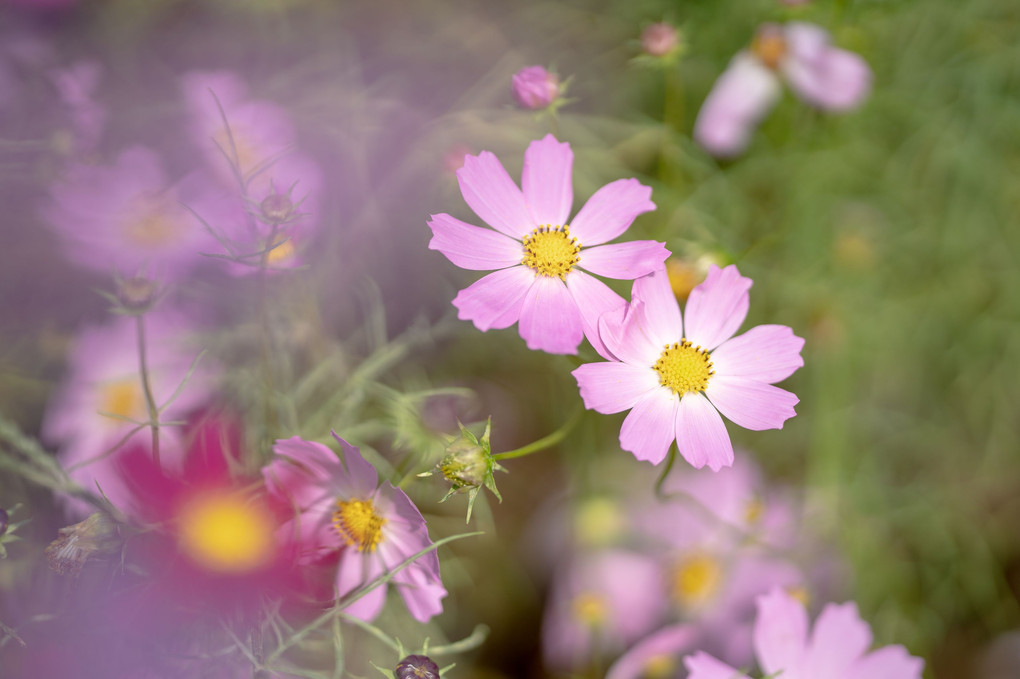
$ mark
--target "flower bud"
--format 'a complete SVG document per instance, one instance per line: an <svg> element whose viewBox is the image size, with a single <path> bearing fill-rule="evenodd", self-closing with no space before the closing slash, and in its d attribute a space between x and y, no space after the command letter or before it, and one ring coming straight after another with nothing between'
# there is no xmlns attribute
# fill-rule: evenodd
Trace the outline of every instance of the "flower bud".
<svg viewBox="0 0 1020 679"><path fill-rule="evenodd" d="M419 477L430 476L438 472L451 483L451 487L441 502L458 493L465 492L469 495L467 518L469 520L476 497L482 486L487 487L501 502L501 497L496 487L493 477L494 470L507 471L496 462L491 453L490 435L491 418L481 438L477 437L461 424L460 435L450 441L446 448L446 454L436 468L418 475Z"/></svg>
<svg viewBox="0 0 1020 679"><path fill-rule="evenodd" d="M558 77L541 66L530 66L522 69L515 74L512 79L513 96L522 108L537 110L547 108L558 99L561 93L561 87Z"/></svg>
<svg viewBox="0 0 1020 679"><path fill-rule="evenodd" d="M641 37L641 48L647 54L657 57L664 57L676 51L680 44L680 38L677 29L668 23L658 22L647 26L643 31Z"/></svg>
<svg viewBox="0 0 1020 679"><path fill-rule="evenodd" d="M106 514L97 511L80 523L62 528L58 531L58 537L44 551L51 569L61 575L70 573L76 575L80 572L86 561L93 557L111 554L119 548L121 542L116 523Z"/></svg>
<svg viewBox="0 0 1020 679"><path fill-rule="evenodd" d="M142 276L135 276L117 281L117 298L124 307L131 311L143 311L148 309L156 299L158 289L155 282Z"/></svg>
<svg viewBox="0 0 1020 679"><path fill-rule="evenodd" d="M264 198L259 205L260 214L261 220L268 224L275 225L287 222L292 216L296 207L288 194L284 194L273 192Z"/></svg>
<svg viewBox="0 0 1020 679"><path fill-rule="evenodd" d="M409 655L402 659L398 664L396 668L395 673L397 679L440 679L439 669L436 663L427 656L421 655Z"/></svg>

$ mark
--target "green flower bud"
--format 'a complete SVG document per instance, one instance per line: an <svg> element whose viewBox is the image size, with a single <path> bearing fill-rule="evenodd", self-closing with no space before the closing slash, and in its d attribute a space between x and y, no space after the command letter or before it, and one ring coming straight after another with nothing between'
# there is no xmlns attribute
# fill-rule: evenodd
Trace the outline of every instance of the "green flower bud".
<svg viewBox="0 0 1020 679"><path fill-rule="evenodd" d="M458 493L468 493L467 521L470 520L474 502L481 487L486 487L502 502L493 477L494 470L507 471L492 458L490 441L491 417L487 422L483 435L479 438L458 422L461 434L449 442L446 448L446 453L435 469L418 475L424 477L439 473L451 484L451 488L441 502Z"/></svg>

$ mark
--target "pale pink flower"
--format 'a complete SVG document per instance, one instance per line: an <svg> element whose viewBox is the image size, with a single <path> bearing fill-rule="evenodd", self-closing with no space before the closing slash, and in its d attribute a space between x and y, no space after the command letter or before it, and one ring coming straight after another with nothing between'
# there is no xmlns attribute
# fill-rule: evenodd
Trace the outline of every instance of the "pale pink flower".
<svg viewBox="0 0 1020 679"><path fill-rule="evenodd" d="M616 660L606 673L606 679L645 679L652 677L659 679L681 678L681 655L698 647L698 642L703 636L700 630L692 625L680 624L665 627L644 638Z"/></svg>
<svg viewBox="0 0 1020 679"><path fill-rule="evenodd" d="M784 679L920 679L924 663L922 659L911 656L902 645L891 645L867 654L872 642L871 628L861 620L855 603L829 604L821 612L809 637L807 612L803 604L796 598L780 588L775 589L757 599L758 613L753 632L753 644L761 670L770 676L778 676ZM689 672L688 679L747 679L746 675L702 651L683 659Z"/></svg>
<svg viewBox="0 0 1020 679"><path fill-rule="evenodd" d="M560 83L558 77L541 66L530 66L522 69L515 74L512 79L512 87L513 95L521 107L529 109L543 109L549 107L561 94Z"/></svg>
<svg viewBox="0 0 1020 679"><path fill-rule="evenodd" d="M274 448L277 458L262 470L268 491L294 509L297 515L280 529L282 539L296 541L302 560L311 560L341 550L336 585L338 596L342 598L397 566L431 544L424 518L405 493L388 482L380 484L375 468L361 456L359 450L334 434L342 450L342 460L325 445L296 437L277 441ZM442 611L441 599L448 594L442 585L437 554L434 549L395 574L391 582L396 586L413 617L423 623ZM350 614L365 620L373 620L383 608L387 586L383 585L373 589L345 609Z"/></svg>
<svg viewBox="0 0 1020 679"><path fill-rule="evenodd" d="M829 33L815 25L802 22L791 22L784 25L766 24L759 29L750 49L739 52L716 83L700 110L694 129L694 139L712 154L725 157L737 155L745 148L756 125L779 99L781 92L781 80L785 80L797 96L809 104L823 110L836 112L848 110L862 103L870 90L872 74L866 62L857 54L832 46Z"/></svg>
<svg viewBox="0 0 1020 679"><path fill-rule="evenodd" d="M559 354L574 354L585 336L602 356L605 349L598 335L598 319L603 313L623 305L625 300L585 271L610 278L633 279L658 269L669 254L662 243L650 241L605 244L624 233L638 215L656 208L650 199L651 189L634 179L619 179L596 191L568 225L573 199L571 178L573 154L568 143L560 143L550 134L530 144L526 152L522 176L523 191L515 184L494 154L484 151L477 156L468 155L457 176L466 203L495 231L473 226L444 213L433 215L428 223L434 233L428 248L441 251L452 263L470 270L496 270L458 293L453 303L461 320L471 320L480 331L508 327L519 321L519 332L529 348Z"/></svg>
<svg viewBox="0 0 1020 679"><path fill-rule="evenodd" d="M705 281L690 292L684 320L664 268L634 282L631 304L604 314L599 323L601 338L615 361L585 364L573 371L586 408L607 414L630 410L621 428L620 446L640 459L657 464L663 460L675 438L680 454L697 469L706 465L716 471L733 463L733 447L719 412L738 425L753 430L780 428L793 414L799 399L793 394L771 385L790 376L804 362L799 354L804 342L788 326L760 325L734 338L748 311L751 280L740 275L735 265L720 269L713 265Z"/></svg>

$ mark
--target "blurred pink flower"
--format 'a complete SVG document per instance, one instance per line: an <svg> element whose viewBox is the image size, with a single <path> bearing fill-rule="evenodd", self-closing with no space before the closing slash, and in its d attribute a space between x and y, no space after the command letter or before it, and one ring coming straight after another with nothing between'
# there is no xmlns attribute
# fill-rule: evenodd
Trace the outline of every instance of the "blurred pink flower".
<svg viewBox="0 0 1020 679"><path fill-rule="evenodd" d="M680 656L696 648L702 635L696 627L685 624L667 626L657 631L640 641L615 661L606 674L606 679L647 679L651 677L658 679L681 678L681 669Z"/></svg>
<svg viewBox="0 0 1020 679"><path fill-rule="evenodd" d="M98 63L91 61L80 61L64 69L54 69L49 72L49 76L55 87L62 102L68 111L74 136L74 145L76 154L82 154L94 151L104 130L107 113L104 107L98 104L93 98L102 76L102 68Z"/></svg>
<svg viewBox="0 0 1020 679"><path fill-rule="evenodd" d="M664 459L674 438L682 456L697 469L707 464L714 472L733 463L733 448L720 412L738 425L753 430L780 428L793 414L799 399L793 394L771 385L790 376L804 362L799 354L804 342L786 326L760 325L737 337L732 337L747 315L751 280L741 276L734 265L721 269L712 265L706 280L690 292L684 322L664 268L634 282L631 304L606 313L599 321L600 337L613 358L608 362L584 364L574 371L585 407L607 415L631 409L621 428L620 446L640 459L657 464Z"/></svg>
<svg viewBox="0 0 1020 679"><path fill-rule="evenodd" d="M669 254L662 242L642 241L602 245L624 233L638 215L656 208L650 199L651 190L634 179L619 179L597 190L568 225L573 196L571 178L573 154L568 143L560 143L550 134L530 144L526 152L522 177L523 191L515 184L494 154L484 151L477 156L467 156L457 175L463 197L473 211L496 231L472 226L444 213L432 216L428 223L434 233L428 248L440 251L455 265L472 270L496 270L460 292L453 301L462 320L471 320L480 331L508 327L519 321L519 332L529 348L556 354L575 354L584 336L603 357L607 354L596 330L599 316L626 303L618 294L583 270L610 278L633 279L657 269Z"/></svg>
<svg viewBox="0 0 1020 679"><path fill-rule="evenodd" d="M103 456L119 442L150 451L151 435L147 426L128 436L136 426L122 417L145 422L149 417L139 370L138 342L134 317L118 316L106 325L85 327L79 333L70 352L67 377L47 406L42 426L43 439L60 444L58 460L76 482L96 494L100 489L113 504L128 511L133 498L117 465L124 449ZM165 405L185 379L200 349L190 342L194 327L193 321L182 314L170 312L151 312L145 316L147 365L154 399L159 406ZM211 400L218 369L209 358L203 358L177 396L159 416L164 421L179 420ZM175 427L162 427L159 432L162 463L171 470L180 466L181 432ZM68 503L75 513L85 513L89 508L83 501L73 500Z"/></svg>
<svg viewBox="0 0 1020 679"><path fill-rule="evenodd" d="M63 180L51 187L49 204L43 208L43 214L63 241L65 253L70 260L88 269L108 273L118 272L129 276L144 272L152 279L179 279L201 260L200 252L211 250L209 237L198 222L178 202L197 189L197 178L193 175L174 187L168 183L157 155L145 147L132 147L121 154L113 166L72 165Z"/></svg>
<svg viewBox="0 0 1020 679"><path fill-rule="evenodd" d="M872 74L866 62L854 53L832 46L829 34L817 25L801 22L791 22L784 25L766 24L759 29L750 49L739 52L716 83L700 110L694 129L694 137L709 153L724 157L737 155L747 146L752 130L779 98L781 92L780 75L788 83L793 91L807 103L823 110L836 112L848 110L862 103L870 90Z"/></svg>
<svg viewBox="0 0 1020 679"><path fill-rule="evenodd" d="M560 84L558 77L541 66L531 66L522 69L515 74L512 79L512 89L514 97L521 107L528 109L544 109L551 105L561 95Z"/></svg>
<svg viewBox="0 0 1020 679"><path fill-rule="evenodd" d="M911 656L901 645L887 646L867 654L872 641L871 628L860 619L856 604L827 605L819 615L809 639L807 612L799 600L779 588L775 589L757 599L758 613L753 632L753 643L761 670L771 676L781 675L785 679L920 679L924 664L922 659ZM689 672L688 679L748 679L745 675L702 651L683 659Z"/></svg>
<svg viewBox="0 0 1020 679"><path fill-rule="evenodd" d="M303 560L309 561L342 550L336 578L337 595L343 598L432 544L424 518L405 493L388 482L379 483L376 469L361 456L359 450L334 434L342 450L342 461L327 446L295 437L277 441L273 451L279 456L262 470L269 493L296 509L297 515L279 530L284 539L295 541ZM443 610L441 600L447 593L441 582L438 557L434 549L397 573L392 579L415 620L425 622ZM387 586L381 584L344 609L350 614L366 620L373 620L383 608Z"/></svg>

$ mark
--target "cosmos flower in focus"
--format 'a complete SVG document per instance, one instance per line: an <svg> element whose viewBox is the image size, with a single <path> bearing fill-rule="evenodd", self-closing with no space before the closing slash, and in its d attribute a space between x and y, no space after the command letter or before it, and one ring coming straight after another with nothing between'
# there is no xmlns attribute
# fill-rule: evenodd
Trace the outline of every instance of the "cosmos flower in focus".
<svg viewBox="0 0 1020 679"><path fill-rule="evenodd" d="M740 275L735 265L721 269L711 266L707 279L690 293L683 319L664 268L634 282L631 304L608 313L600 319L600 336L615 360L582 365L574 371L585 407L606 414L631 410L621 427L620 446L640 459L657 464L663 460L675 438L680 454L696 469L708 465L714 472L733 463L733 447L719 412L738 425L753 430L780 428L793 414L799 399L793 394L771 385L790 376L804 362L799 354L804 342L786 326L762 325L734 338L748 311L751 280Z"/></svg>
<svg viewBox="0 0 1020 679"><path fill-rule="evenodd" d="M522 108L535 110L549 108L561 95L561 85L558 77L541 66L530 66L522 69L515 74L512 79L512 90L515 99Z"/></svg>
<svg viewBox="0 0 1020 679"><path fill-rule="evenodd" d="M801 601L778 587L757 600L758 613L754 628L753 643L760 668L767 675L793 679L920 679L924 664L922 659L912 656L900 645L886 646L868 654L872 641L871 628L861 620L855 603L829 604L821 612L809 637L807 612ZM685 658L684 662L689 672L688 679L747 679L746 675L702 651Z"/></svg>
<svg viewBox="0 0 1020 679"><path fill-rule="evenodd" d="M634 179L619 179L599 189L568 224L573 198L571 175L574 156L568 143L560 143L551 135L531 143L525 153L521 191L493 153L483 151L477 156L467 156L457 176L464 199L475 213L495 230L476 227L444 213L433 215L428 223L434 233L428 248L441 251L454 265L473 270L495 270L459 293L453 301L461 320L471 320L480 331L519 324L519 332L529 348L557 354L574 354L585 336L602 356L606 355L597 331L599 316L624 304L623 298L585 271L610 278L633 279L658 269L669 254L662 242L645 241L605 244L623 234L638 215L656 209L650 198L651 190Z"/></svg>
<svg viewBox="0 0 1020 679"><path fill-rule="evenodd" d="M694 139L713 155L727 157L738 155L748 144L752 130L778 100L781 93L781 80L785 80L797 96L810 105L825 111L837 112L849 110L862 103L870 90L872 74L866 62L858 55L831 45L830 35L817 25L801 22L791 22L783 25L767 24L760 27L750 49L739 52L716 83L699 112L694 129Z"/></svg>
<svg viewBox="0 0 1020 679"><path fill-rule="evenodd" d="M321 443L305 441L298 437L277 441L274 448L277 458L262 470L269 493L299 514L279 529L282 539L294 541L303 560L311 561L342 549L336 579L337 596L343 598L431 545L424 518L405 493L388 482L379 483L376 469L363 458L358 449L333 434L342 449L342 459ZM447 595L440 578L438 557L434 549L395 574L392 580L414 618L424 623L443 610L441 600ZM366 620L373 620L383 608L387 587L381 584L344 608L347 613Z"/></svg>

